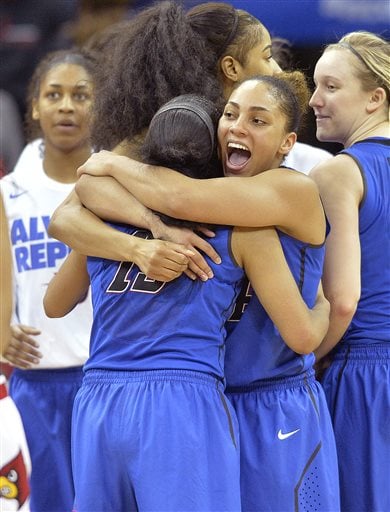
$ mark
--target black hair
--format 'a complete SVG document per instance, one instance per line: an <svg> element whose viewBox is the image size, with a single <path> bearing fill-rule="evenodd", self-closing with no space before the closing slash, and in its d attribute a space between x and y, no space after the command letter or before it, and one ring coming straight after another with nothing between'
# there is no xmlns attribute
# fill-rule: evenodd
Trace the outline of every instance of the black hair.
<svg viewBox="0 0 390 512"><path fill-rule="evenodd" d="M183 7L172 1L163 1L143 10L121 27L121 32L115 38L115 45L110 46L110 53L104 52L97 79L92 132L92 140L96 149L111 149L124 140L130 140L147 128L155 112L165 103L174 97L182 94L193 93L198 94L216 102L222 102L222 87L214 67L213 55L206 49L206 43L200 35L193 31L187 19Z"/></svg>
<svg viewBox="0 0 390 512"><path fill-rule="evenodd" d="M29 82L27 93L27 110L25 120L26 139L29 142L42 136L42 133L39 121L34 120L32 116L33 100L39 98L41 84L48 72L57 66L63 64L72 64L82 67L88 73L93 83L95 75L96 62L92 56L76 48L66 50L59 50L48 53L38 64Z"/></svg>
<svg viewBox="0 0 390 512"><path fill-rule="evenodd" d="M206 98L191 94L177 96L161 107L153 117L140 152L143 161L150 164L168 166L190 177L200 179L222 177L222 169L217 158L216 128L221 111L214 103ZM165 223L189 227L194 227L195 223L173 219L162 214L158 214Z"/></svg>
<svg viewBox="0 0 390 512"><path fill-rule="evenodd" d="M293 71L291 72L282 72L272 76L265 75L255 76L242 81L237 88L243 83L247 81L253 80L267 85L268 92L274 99L276 103L285 116L286 120L286 132L292 131L298 133L308 109L308 105L310 97L310 91L307 78L302 71Z"/></svg>

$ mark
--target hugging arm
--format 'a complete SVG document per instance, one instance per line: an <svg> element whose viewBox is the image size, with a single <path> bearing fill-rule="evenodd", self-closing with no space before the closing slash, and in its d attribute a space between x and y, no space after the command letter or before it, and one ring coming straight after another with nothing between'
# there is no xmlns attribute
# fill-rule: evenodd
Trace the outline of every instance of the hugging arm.
<svg viewBox="0 0 390 512"><path fill-rule="evenodd" d="M48 317L53 318L63 317L68 313L73 310L76 305L84 300L89 290L90 281L87 269L86 256L80 254L72 251L64 261L58 271L49 282L43 301L45 312Z"/></svg>
<svg viewBox="0 0 390 512"><path fill-rule="evenodd" d="M317 301L312 309L308 308L300 293L296 282L287 264L277 232L272 228L257 229L249 228L235 228L233 236L233 251L239 261L242 265L250 282L254 289L259 300L278 329L285 343L295 352L302 354L309 354L318 347L327 331L329 323L329 302L325 299L320 286L317 296Z"/></svg>
<svg viewBox="0 0 390 512"><path fill-rule="evenodd" d="M249 178L221 178L205 180L194 180L174 171L141 163L123 156L119 156L106 151L92 155L78 170L79 174L89 174L95 176L112 176L144 204L153 210L160 211L173 217L191 220L202 223L208 223L258 227L275 225L280 226L288 231L300 226L304 227L313 209L318 206L319 199L315 183L304 174L284 169L271 170Z"/></svg>

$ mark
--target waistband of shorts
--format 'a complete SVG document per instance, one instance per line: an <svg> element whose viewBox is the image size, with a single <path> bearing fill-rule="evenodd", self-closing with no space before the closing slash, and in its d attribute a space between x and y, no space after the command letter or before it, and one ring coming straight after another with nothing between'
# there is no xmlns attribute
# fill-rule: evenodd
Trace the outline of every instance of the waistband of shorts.
<svg viewBox="0 0 390 512"><path fill-rule="evenodd" d="M365 345L341 343L336 347L332 354L333 361L340 360L346 360L344 359L359 361L372 361L381 362L390 361L390 343L382 343Z"/></svg>
<svg viewBox="0 0 390 512"><path fill-rule="evenodd" d="M39 382L60 381L72 381L76 378L83 377L83 369L82 365L77 367L72 367L51 369L33 370L23 370L18 368L14 368L11 375L11 378L16 377L19 379L23 380Z"/></svg>
<svg viewBox="0 0 390 512"><path fill-rule="evenodd" d="M92 369L86 370L83 381L84 384L108 384L131 383L158 381L184 381L216 387L224 386L221 379L213 375L197 371L185 370L177 369L133 371L126 370L122 371Z"/></svg>
<svg viewBox="0 0 390 512"><path fill-rule="evenodd" d="M315 373L313 369L311 369L302 374L277 378L263 379L248 385L238 386L227 386L226 393L243 393L257 391L269 391L298 388L308 384L311 384L315 382Z"/></svg>

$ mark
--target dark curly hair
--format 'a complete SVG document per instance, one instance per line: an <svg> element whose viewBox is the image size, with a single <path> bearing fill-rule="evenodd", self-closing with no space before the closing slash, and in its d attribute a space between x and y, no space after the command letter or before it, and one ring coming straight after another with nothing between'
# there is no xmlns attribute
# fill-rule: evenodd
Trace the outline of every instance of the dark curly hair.
<svg viewBox="0 0 390 512"><path fill-rule="evenodd" d="M175 96L192 93L208 98L219 105L223 104L223 90L218 68L219 59L228 53L244 63L248 50L260 42L263 27L257 19L244 11L235 9L229 4L212 2L199 5L187 12L177 3L169 0L156 3L140 12L121 27L120 33L115 35L115 45L109 45L108 51L102 50L102 60L97 79L97 89L92 128L92 140L96 149L111 149L124 140L130 140L145 131L158 108Z"/></svg>
<svg viewBox="0 0 390 512"><path fill-rule="evenodd" d="M223 175L221 166L218 160L217 151L217 138L216 127L222 111L209 99L192 94L175 97L160 108L151 120L140 154L143 161L150 164L168 166L190 177L200 179L220 177ZM165 215L157 213L165 223L178 226L195 227L196 223L174 219Z"/></svg>
<svg viewBox="0 0 390 512"><path fill-rule="evenodd" d="M93 144L98 149L111 149L125 139L129 140L146 129L158 108L172 98L180 94L193 93L204 96L214 101L222 100L221 86L215 74L210 72L213 67L213 60L206 48L204 40L192 30L182 7L174 2L164 0L140 12L123 27L121 32L116 38L115 48L110 47L110 52L103 52L104 59L97 77L96 94L92 135Z"/></svg>
<svg viewBox="0 0 390 512"><path fill-rule="evenodd" d="M33 140L42 136L42 132L39 121L33 120L32 114L33 104L33 100L39 97L41 84L49 71L59 65L64 64L73 64L82 67L88 74L94 83L94 76L97 63L92 56L76 48L73 49L53 51L47 54L38 64L31 78L28 86L26 104L27 102L27 110L25 118L25 126L26 138L29 143Z"/></svg>

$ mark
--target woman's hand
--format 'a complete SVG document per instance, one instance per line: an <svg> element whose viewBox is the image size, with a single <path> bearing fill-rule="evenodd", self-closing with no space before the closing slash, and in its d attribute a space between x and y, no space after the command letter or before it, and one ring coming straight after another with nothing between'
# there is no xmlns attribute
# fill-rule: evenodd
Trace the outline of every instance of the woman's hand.
<svg viewBox="0 0 390 512"><path fill-rule="evenodd" d="M10 342L3 356L14 366L23 369L28 369L32 367L32 365L38 364L42 355L40 351L38 342L32 337L40 334L39 330L33 327L20 324L11 325L11 337Z"/></svg>

